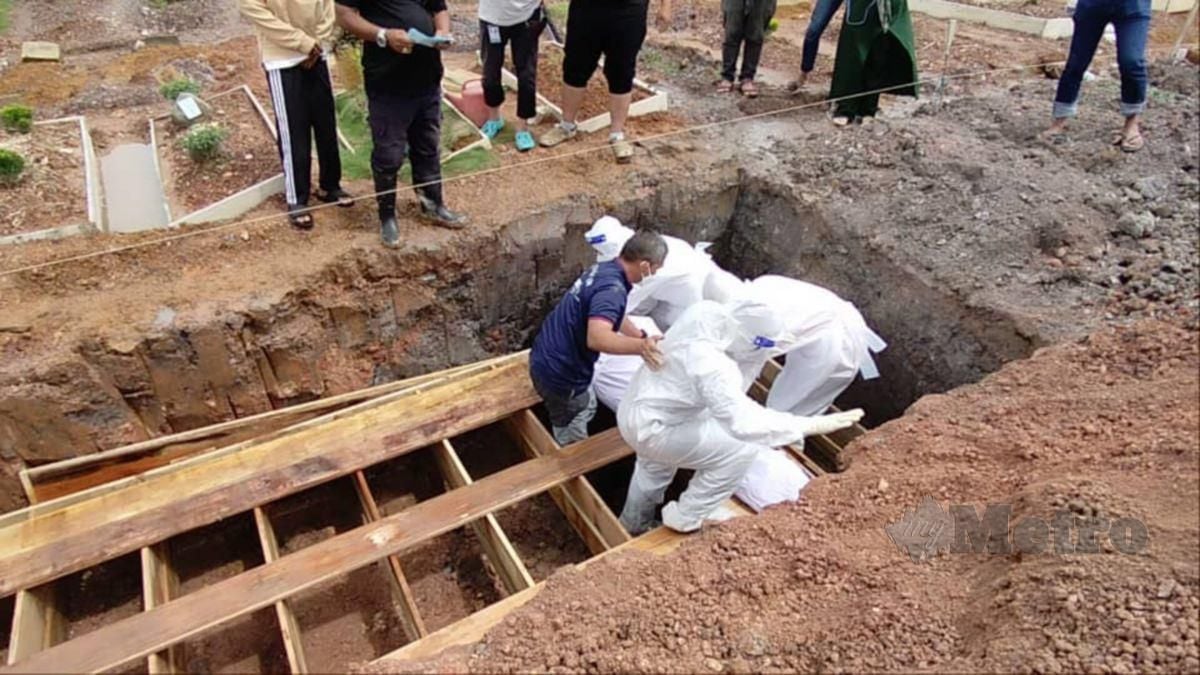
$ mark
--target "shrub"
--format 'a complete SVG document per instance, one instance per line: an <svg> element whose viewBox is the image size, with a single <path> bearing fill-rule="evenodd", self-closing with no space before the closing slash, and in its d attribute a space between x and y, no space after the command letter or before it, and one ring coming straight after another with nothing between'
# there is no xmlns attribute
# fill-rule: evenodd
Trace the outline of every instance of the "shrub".
<svg viewBox="0 0 1200 675"><path fill-rule="evenodd" d="M0 148L0 184L7 185L15 184L20 178L25 166L25 160L19 153L6 149Z"/></svg>
<svg viewBox="0 0 1200 675"><path fill-rule="evenodd" d="M223 141L228 137L228 131L219 124L215 123L200 124L190 129L181 139L181 145L193 161L207 161L215 157L219 154Z"/></svg>
<svg viewBox="0 0 1200 675"><path fill-rule="evenodd" d="M161 85L159 90L161 95L165 98L171 101L176 100L179 95L186 92L194 94L198 94L200 90L199 84L187 77L178 77L167 82Z"/></svg>
<svg viewBox="0 0 1200 675"><path fill-rule="evenodd" d="M32 109L26 106L14 104L0 108L0 119L6 131L24 133L29 133L32 128L33 118L33 114Z"/></svg>

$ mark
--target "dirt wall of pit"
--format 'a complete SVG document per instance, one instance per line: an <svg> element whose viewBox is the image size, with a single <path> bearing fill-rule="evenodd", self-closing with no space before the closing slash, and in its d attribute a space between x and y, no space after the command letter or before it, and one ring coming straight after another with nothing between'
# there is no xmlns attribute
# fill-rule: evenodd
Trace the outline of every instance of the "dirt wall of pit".
<svg viewBox="0 0 1200 675"><path fill-rule="evenodd" d="M242 307L215 317L184 309L161 314L161 326L135 342L97 335L49 358L24 364L0 382L0 512L25 505L18 475L22 467L55 461L487 358L526 347L541 318L565 288L594 258L581 233L602 213L611 213L628 223L660 227L694 240L719 238L732 218L739 190L738 173L731 167L717 167L614 204L579 196L532 212L493 232L470 234L450 245L436 245L397 255L378 249L354 249L271 303L249 299Z"/></svg>

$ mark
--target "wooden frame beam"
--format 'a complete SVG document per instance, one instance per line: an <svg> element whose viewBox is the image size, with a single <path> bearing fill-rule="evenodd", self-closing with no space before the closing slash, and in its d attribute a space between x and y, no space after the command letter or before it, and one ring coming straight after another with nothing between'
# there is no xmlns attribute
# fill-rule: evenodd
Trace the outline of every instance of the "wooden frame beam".
<svg viewBox="0 0 1200 675"><path fill-rule="evenodd" d="M53 509L53 501L16 512L0 520L0 548L0 596L51 580L304 489L506 417L540 401L528 378L526 363L522 360L402 399L213 458L198 457L136 477L119 490L98 489L100 494Z"/></svg>
<svg viewBox="0 0 1200 675"><path fill-rule="evenodd" d="M293 674L298 675L309 672L299 624L289 600L281 599L275 603L276 614L278 619L282 638L290 669ZM252 510L263 553L265 563L276 562L280 557L277 536L263 507L256 507Z"/></svg>
<svg viewBox="0 0 1200 675"><path fill-rule="evenodd" d="M152 546L142 548L140 553L143 589L143 606L146 611L165 604L179 595L179 578L171 563L169 542L162 542ZM178 644L150 655L147 660L148 671L151 675L186 672L186 663L183 652L183 644Z"/></svg>
<svg viewBox="0 0 1200 675"><path fill-rule="evenodd" d="M266 434L278 431L300 422L364 402L379 403L394 399L394 395L411 395L431 386L470 374L496 368L508 360L521 358L523 352L384 384L182 432L156 438L108 450L22 470L19 475L33 502L33 494L37 494L37 501L44 501L148 470L206 450L227 446L250 439L259 440ZM387 396L383 401L372 401Z"/></svg>
<svg viewBox="0 0 1200 675"><path fill-rule="evenodd" d="M16 594L13 621L11 629L7 662L11 665L53 646L63 640L66 635L65 621L57 605L57 584L51 582L34 588L20 591Z"/></svg>
<svg viewBox="0 0 1200 675"><path fill-rule="evenodd" d="M471 526L479 540L489 561L493 564L508 594L514 594L533 586L534 582L523 562L493 514L489 513L481 518L472 522ZM447 484L452 490L467 487L473 482L452 445L446 439L435 447L435 456Z"/></svg>
<svg viewBox="0 0 1200 675"><path fill-rule="evenodd" d="M594 556L630 541L631 537L586 478L579 476L549 491L551 496L572 526L579 534ZM525 409L505 419L506 429L528 457L533 458L544 456L560 449L553 437L537 418L531 410Z"/></svg>
<svg viewBox="0 0 1200 675"><path fill-rule="evenodd" d="M397 555L389 555L386 560L391 573L389 577L400 614L401 623L410 641L419 640L428 633L422 617L415 603L412 592ZM361 470L354 473L354 484L362 507L365 524L377 522L383 517L365 476Z"/></svg>
<svg viewBox="0 0 1200 675"><path fill-rule="evenodd" d="M0 672L93 672L114 668L200 634L205 631L449 531L632 453L615 429L539 458L525 462L484 478L468 486L440 495L369 525L365 525L187 595L155 609L141 613L37 653Z"/></svg>

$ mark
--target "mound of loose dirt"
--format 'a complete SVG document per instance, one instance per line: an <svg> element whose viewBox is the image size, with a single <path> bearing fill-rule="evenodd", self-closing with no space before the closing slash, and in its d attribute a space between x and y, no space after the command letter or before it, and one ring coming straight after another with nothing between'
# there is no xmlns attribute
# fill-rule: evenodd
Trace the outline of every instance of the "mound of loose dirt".
<svg viewBox="0 0 1200 675"><path fill-rule="evenodd" d="M850 472L814 481L801 503L709 528L668 557L626 554L553 576L542 593L487 634L479 644L415 668L448 671L588 671L711 672L915 670L978 671L1010 670L1131 672L1137 670L1197 671L1200 608L1200 492L1198 488L1197 331L1157 322L1144 322L1038 352L1030 359L1008 365L980 383L918 401L905 417L884 425L852 447L857 456ZM963 551L972 541L957 525L958 545L949 534L919 563L898 549L883 528L913 513L927 496L936 502L935 516L949 505L1008 505L1021 533L1024 552L995 553ZM1041 543L1052 547L1058 532L1055 517L1069 524L1071 553L1030 553L1037 522L1051 524ZM1124 521L1117 538L1108 538L1109 523L1125 518L1144 524L1147 539L1139 540L1134 521ZM401 667L386 663L370 667L378 673ZM1090 530L1100 532L1090 553Z"/></svg>

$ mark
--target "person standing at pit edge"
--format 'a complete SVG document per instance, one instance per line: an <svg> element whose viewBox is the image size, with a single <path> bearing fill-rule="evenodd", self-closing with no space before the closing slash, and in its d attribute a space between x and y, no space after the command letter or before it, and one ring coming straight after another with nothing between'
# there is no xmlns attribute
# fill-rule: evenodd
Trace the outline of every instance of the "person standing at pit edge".
<svg viewBox="0 0 1200 675"><path fill-rule="evenodd" d="M754 81L762 51L767 29L776 9L776 0L722 0L724 36L721 79L718 85L718 93L729 93L735 89L734 81L739 52L742 51L742 64L736 87L747 98L758 97L758 88Z"/></svg>
<svg viewBox="0 0 1200 675"><path fill-rule="evenodd" d="M518 98L515 145L519 152L531 151L536 144L528 128L528 121L536 116L536 93L538 41L545 24L545 11L541 0L481 0L479 4L480 41L483 66L483 83L485 102L489 109L489 117L480 130L491 140L505 127L499 106L506 100L501 75L506 44L511 43L512 57L518 80Z"/></svg>
<svg viewBox="0 0 1200 675"><path fill-rule="evenodd" d="M407 154L409 159L422 215L438 225L454 229L465 227L466 218L448 209L444 202L440 160L442 79L443 73L440 51L450 44L450 18L445 0L337 0L337 20L344 30L364 41L362 58L363 74L373 146L371 161L383 242L388 247L399 246L399 233L396 218L396 196L397 176Z"/></svg>
<svg viewBox="0 0 1200 675"><path fill-rule="evenodd" d="M631 102L637 57L646 35L648 0L572 0L569 6L563 72L562 122L541 136L540 143L546 147L553 147L576 136L578 115L586 93L586 88L603 54L603 68L610 95L609 110L611 117L609 140L616 162L629 163L634 153L633 145L626 137L624 128Z"/></svg>
<svg viewBox="0 0 1200 675"><path fill-rule="evenodd" d="M1139 121L1146 105L1148 75L1145 53L1151 14L1151 0L1079 0L1073 14L1074 28L1067 61L1059 81L1052 112L1053 122L1043 135L1047 140L1056 141L1065 133L1068 120L1077 114L1081 83L1107 25L1113 24L1116 35L1118 65L1121 81L1121 97L1120 112L1125 118L1123 128L1113 132L1112 143L1129 154L1145 147Z"/></svg>
<svg viewBox="0 0 1200 675"><path fill-rule="evenodd" d="M307 230L313 228L313 216L307 211L311 186L311 148L314 136L318 153L320 190L316 195L320 201L346 207L353 207L353 197L340 188L341 168L337 138L333 92L323 44L331 42L335 15L333 0L238 0L239 12L253 24L258 40L262 62L266 73L278 131L277 145L282 162L289 220L295 228Z"/></svg>

